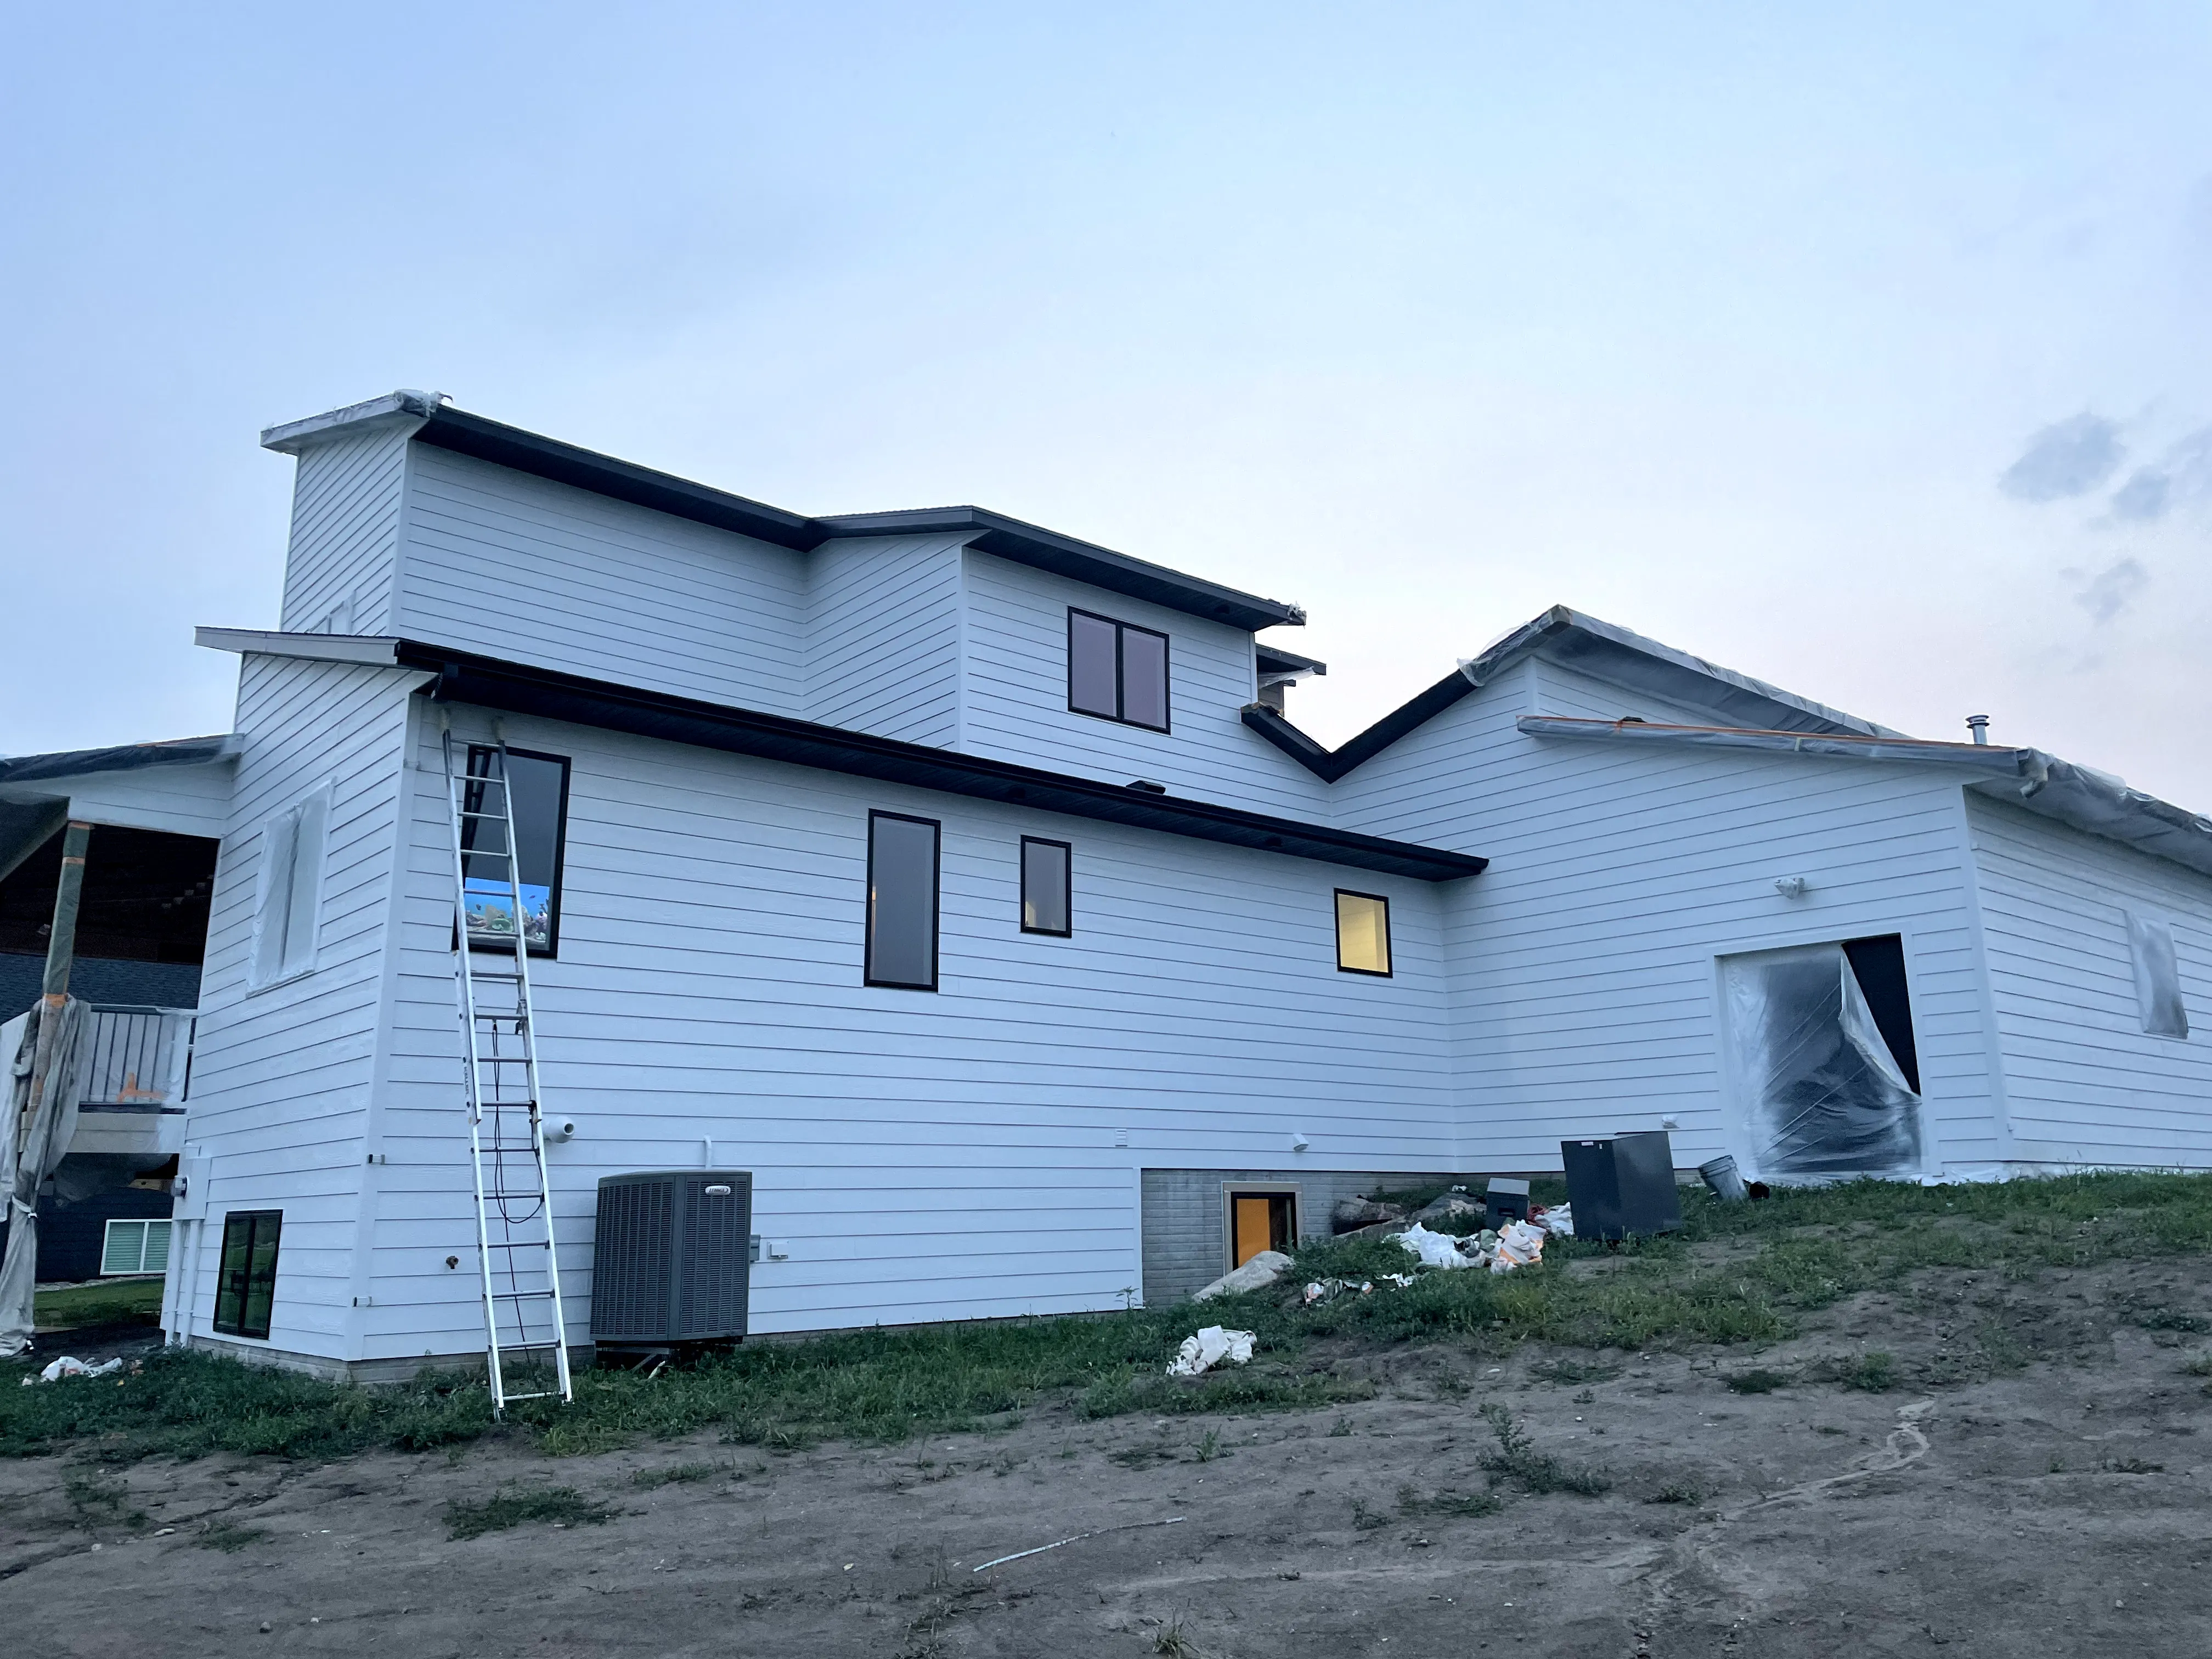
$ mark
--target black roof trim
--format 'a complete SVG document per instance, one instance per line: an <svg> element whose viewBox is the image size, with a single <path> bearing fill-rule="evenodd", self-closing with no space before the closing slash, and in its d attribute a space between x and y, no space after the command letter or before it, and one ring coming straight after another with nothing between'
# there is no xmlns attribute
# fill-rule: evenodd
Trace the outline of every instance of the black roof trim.
<svg viewBox="0 0 2212 1659"><path fill-rule="evenodd" d="M1325 676L1328 671L1325 663L1265 642L1255 642L1257 667L1261 672L1309 672L1318 676Z"/></svg>
<svg viewBox="0 0 2212 1659"><path fill-rule="evenodd" d="M1247 630L1304 623L1302 609L1206 580L981 508L961 507L810 518L440 404L414 435L417 441L621 501L804 552L831 539L858 537L941 533L959 534L966 544L1024 564Z"/></svg>
<svg viewBox="0 0 2212 1659"><path fill-rule="evenodd" d="M446 406L439 406L415 434L416 441L594 493L799 550L811 549L823 538L812 520L800 515Z"/></svg>
<svg viewBox="0 0 2212 1659"><path fill-rule="evenodd" d="M0 758L0 783L13 784L158 766L203 764L236 757L242 751L242 739L235 734L222 734L94 749Z"/></svg>
<svg viewBox="0 0 2212 1659"><path fill-rule="evenodd" d="M1488 861L1478 856L1288 820L1211 803L1164 795L734 707L687 699L403 640L395 653L398 665L436 672L440 678L424 690L442 700L557 720L1040 810L1427 881L1453 880L1480 872Z"/></svg>
<svg viewBox="0 0 2212 1659"><path fill-rule="evenodd" d="M1332 751L1326 749L1273 710L1255 704L1241 711L1243 722L1326 781L1334 782L1476 689L1461 672L1455 671Z"/></svg>

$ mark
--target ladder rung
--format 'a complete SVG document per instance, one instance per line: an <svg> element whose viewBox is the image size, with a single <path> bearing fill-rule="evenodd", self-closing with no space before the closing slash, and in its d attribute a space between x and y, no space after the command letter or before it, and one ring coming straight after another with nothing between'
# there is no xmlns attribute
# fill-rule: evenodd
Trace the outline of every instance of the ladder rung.
<svg viewBox="0 0 2212 1659"><path fill-rule="evenodd" d="M496 1301L521 1301L535 1299L547 1299L554 1295L550 1289L528 1291L511 1292L492 1292L490 1299Z"/></svg>
<svg viewBox="0 0 2212 1659"><path fill-rule="evenodd" d="M552 1398L560 1397L557 1389L527 1393L507 1393L503 1397L506 1403L543 1398Z"/></svg>

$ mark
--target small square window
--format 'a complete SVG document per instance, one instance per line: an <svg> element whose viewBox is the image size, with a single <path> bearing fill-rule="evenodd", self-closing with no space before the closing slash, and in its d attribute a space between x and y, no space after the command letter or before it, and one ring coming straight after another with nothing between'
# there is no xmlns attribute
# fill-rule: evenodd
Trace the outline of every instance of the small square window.
<svg viewBox="0 0 2212 1659"><path fill-rule="evenodd" d="M1068 938L1072 933L1071 872L1073 849L1069 843L1024 836L1021 842L1021 931Z"/></svg>
<svg viewBox="0 0 2212 1659"><path fill-rule="evenodd" d="M1169 635L1070 608L1068 615L1068 706L1071 710L1162 732L1170 730Z"/></svg>
<svg viewBox="0 0 2212 1659"><path fill-rule="evenodd" d="M281 1211L232 1212L225 1218L213 1324L216 1332L265 1340L270 1335L282 1218Z"/></svg>
<svg viewBox="0 0 2212 1659"><path fill-rule="evenodd" d="M1388 898L1340 890L1335 894L1338 966L1341 971L1389 977L1392 972Z"/></svg>

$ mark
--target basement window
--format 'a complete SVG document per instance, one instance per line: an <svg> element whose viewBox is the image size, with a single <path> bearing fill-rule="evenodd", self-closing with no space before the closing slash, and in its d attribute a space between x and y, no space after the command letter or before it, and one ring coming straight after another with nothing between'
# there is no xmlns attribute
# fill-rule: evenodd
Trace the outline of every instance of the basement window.
<svg viewBox="0 0 2212 1659"><path fill-rule="evenodd" d="M2141 1027L2146 1034L2186 1040L2190 1028L2181 990L2176 949L2171 928L2166 922L2130 914L2126 918Z"/></svg>
<svg viewBox="0 0 2212 1659"><path fill-rule="evenodd" d="M1070 843L1024 836L1021 842L1021 931L1066 938L1072 935L1071 868L1072 848Z"/></svg>
<svg viewBox="0 0 2212 1659"><path fill-rule="evenodd" d="M106 1223L100 1273L104 1276L165 1273L167 1261L172 1224L168 1219L137 1219L113 1218Z"/></svg>
<svg viewBox="0 0 2212 1659"><path fill-rule="evenodd" d="M563 757L508 749L503 751L516 841L514 879L520 889L523 935L532 955L551 955L556 951L570 762ZM463 818L462 842L467 926L471 945L511 948L517 930L503 827L495 819ZM463 805L471 813L501 811L501 751L496 745L470 745Z"/></svg>
<svg viewBox="0 0 2212 1659"><path fill-rule="evenodd" d="M1162 732L1170 730L1169 635L1071 608L1068 613L1068 706L1071 710Z"/></svg>
<svg viewBox="0 0 2212 1659"><path fill-rule="evenodd" d="M265 1340L270 1335L282 1218L281 1211L233 1212L225 1218L213 1325L217 1333Z"/></svg>
<svg viewBox="0 0 2212 1659"><path fill-rule="evenodd" d="M1296 1193L1288 1189L1255 1191L1229 1191L1225 1195L1229 1209L1231 1268L1242 1267L1255 1255L1267 1249L1290 1255L1297 1246Z"/></svg>
<svg viewBox="0 0 2212 1659"><path fill-rule="evenodd" d="M1338 890L1335 894L1338 970L1380 976L1391 976L1392 969L1388 897Z"/></svg>
<svg viewBox="0 0 2212 1659"><path fill-rule="evenodd" d="M867 986L933 991L937 990L940 823L935 821L881 811L870 812L864 979Z"/></svg>
<svg viewBox="0 0 2212 1659"><path fill-rule="evenodd" d="M258 896L251 977L255 987L271 985L313 969L317 946L321 880L330 811L330 792L323 789L266 819L262 829L262 866Z"/></svg>

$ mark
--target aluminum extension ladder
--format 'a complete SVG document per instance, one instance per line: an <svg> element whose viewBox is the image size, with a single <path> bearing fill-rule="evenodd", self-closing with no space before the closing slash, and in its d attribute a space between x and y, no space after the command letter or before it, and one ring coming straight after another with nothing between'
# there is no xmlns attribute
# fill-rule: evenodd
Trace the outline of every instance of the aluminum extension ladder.
<svg viewBox="0 0 2212 1659"><path fill-rule="evenodd" d="M449 729L442 734L454 859L454 972L474 1180L489 1386L495 1415L514 1401L556 1396L567 1404L574 1396L560 1287L542 1124L542 1097L535 1045L526 927L504 742L499 741L485 758L497 771L471 772L467 744L457 745ZM512 924L512 954L495 945L499 969L477 965L468 919L471 896L494 915L502 902ZM509 1388L507 1368L549 1361L557 1386L517 1392ZM479 885L471 892L471 868Z"/></svg>

